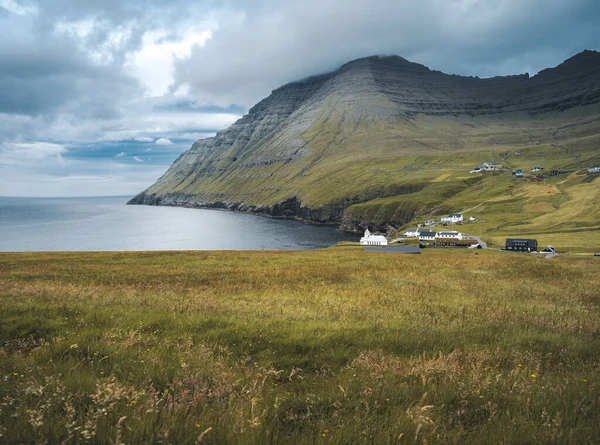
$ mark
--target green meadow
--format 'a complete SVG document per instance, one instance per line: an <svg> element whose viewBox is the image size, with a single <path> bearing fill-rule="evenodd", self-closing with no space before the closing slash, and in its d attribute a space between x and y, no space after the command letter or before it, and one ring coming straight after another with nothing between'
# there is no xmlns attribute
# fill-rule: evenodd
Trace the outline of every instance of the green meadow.
<svg viewBox="0 0 600 445"><path fill-rule="evenodd" d="M123 444L127 443L288 444L563 443L594 444L600 436L600 258L560 256L549 260L537 255L463 251L425 250L423 255L409 256L365 252L348 246L318 251L292 252L19 253L0 253L0 443Z"/></svg>

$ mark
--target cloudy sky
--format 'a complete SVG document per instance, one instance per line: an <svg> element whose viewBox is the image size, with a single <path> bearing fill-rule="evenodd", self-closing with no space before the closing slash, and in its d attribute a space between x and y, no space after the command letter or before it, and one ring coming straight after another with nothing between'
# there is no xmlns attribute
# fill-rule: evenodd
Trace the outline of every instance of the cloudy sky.
<svg viewBox="0 0 600 445"><path fill-rule="evenodd" d="M155 181L178 155L198 139L211 136L243 115L253 104L286 82L331 70L352 59L375 54L396 54L447 73L487 76L533 72L557 64L584 49L600 49L600 1L594 0L309 0L0 0L0 196L49 196L134 195Z"/></svg>

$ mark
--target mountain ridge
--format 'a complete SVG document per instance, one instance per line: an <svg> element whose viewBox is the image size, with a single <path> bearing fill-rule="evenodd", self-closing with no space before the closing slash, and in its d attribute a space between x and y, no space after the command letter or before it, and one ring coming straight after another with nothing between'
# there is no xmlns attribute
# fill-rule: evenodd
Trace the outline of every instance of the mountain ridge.
<svg viewBox="0 0 600 445"><path fill-rule="evenodd" d="M534 77L527 74L482 79L445 74L396 56L370 56L346 63L337 70L283 85L252 107L246 115L213 138L200 140L180 156L156 183L132 199L129 204L167 205L226 208L279 217L293 217L314 222L344 223L348 230L357 230L375 221L352 222L346 212L351 206L375 199L412 193L427 186L429 166L419 170L417 174L406 167L412 157L495 151L546 144L564 145L582 138L596 139L600 133L600 52L584 51L555 67L540 71ZM394 222L397 226L423 212L446 210L439 206L412 208ZM372 163L381 163L380 174L371 174ZM361 185L358 180L372 178Z"/></svg>

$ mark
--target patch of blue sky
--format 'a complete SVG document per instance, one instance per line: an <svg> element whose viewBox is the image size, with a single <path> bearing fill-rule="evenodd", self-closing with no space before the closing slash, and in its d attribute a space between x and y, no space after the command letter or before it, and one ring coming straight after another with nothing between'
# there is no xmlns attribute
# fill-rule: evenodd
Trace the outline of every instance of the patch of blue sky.
<svg viewBox="0 0 600 445"><path fill-rule="evenodd" d="M83 160L89 161L94 159L101 160L111 160L128 164L144 162L150 164L167 164L171 163L184 151L191 147L189 141L173 142L173 144L166 146L153 143L143 143L132 141L122 141L114 143L103 143L80 146L73 146L62 156L68 159Z"/></svg>

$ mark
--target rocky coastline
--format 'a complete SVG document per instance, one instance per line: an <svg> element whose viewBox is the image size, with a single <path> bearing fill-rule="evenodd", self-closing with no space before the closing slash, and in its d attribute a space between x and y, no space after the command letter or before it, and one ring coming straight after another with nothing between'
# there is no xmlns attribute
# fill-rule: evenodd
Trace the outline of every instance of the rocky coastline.
<svg viewBox="0 0 600 445"><path fill-rule="evenodd" d="M326 225L336 225L342 232L357 234L362 234L367 227L373 232L390 234L398 228L389 224L375 224L371 222L355 220L341 209L336 211L330 209L305 207L295 197L271 206L263 206L247 205L243 203L226 201L206 202L197 200L194 196L178 194L168 195L162 197L142 192L127 202L127 205L143 205L222 210L244 213L276 219L288 219L300 221L307 224Z"/></svg>

